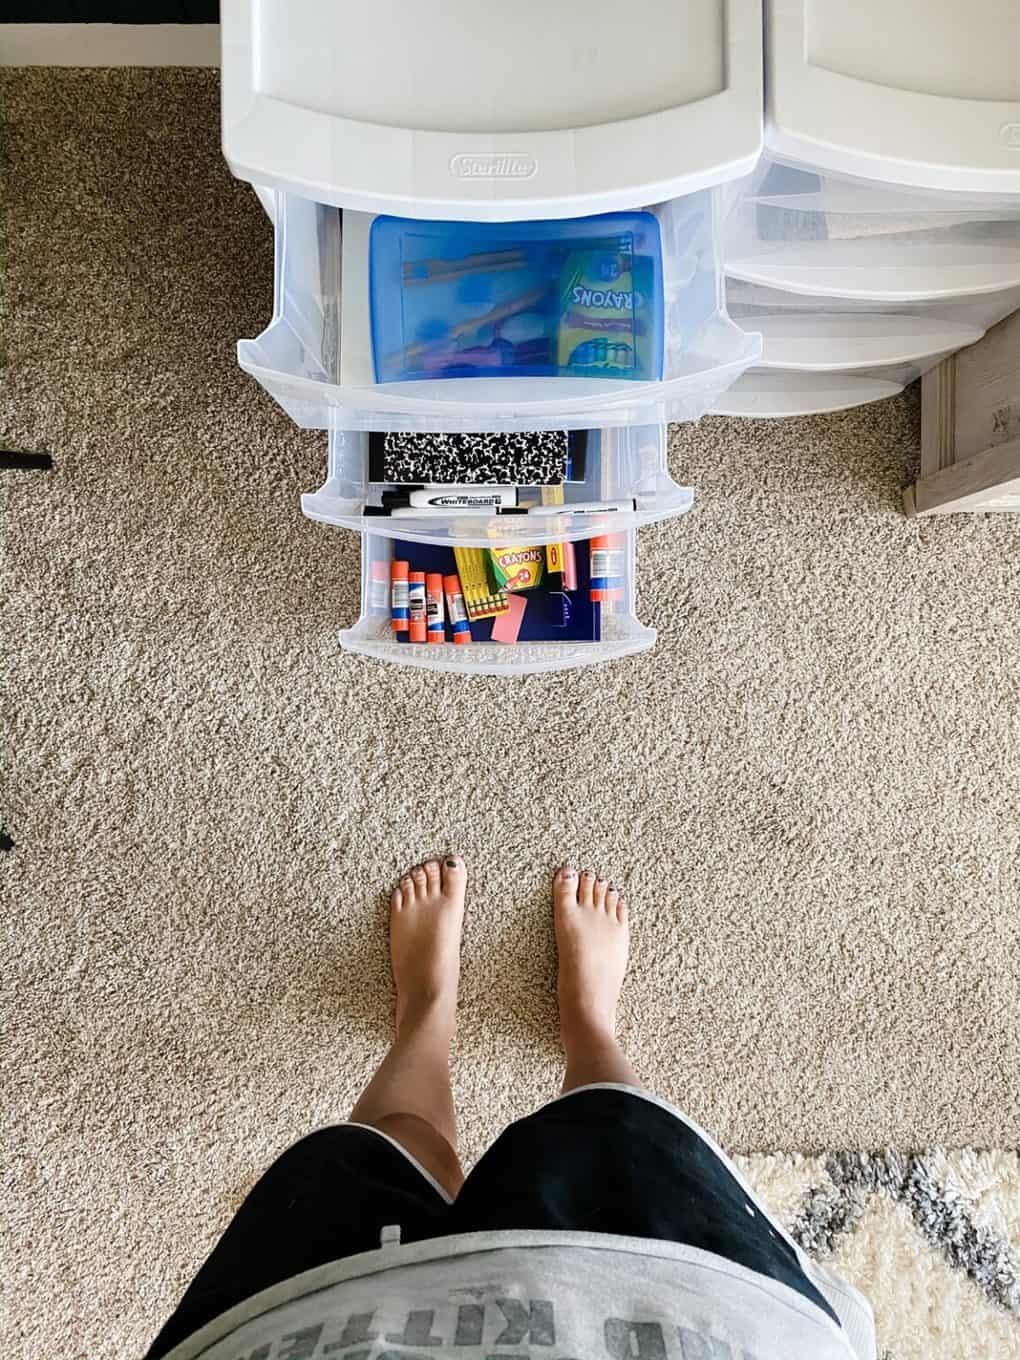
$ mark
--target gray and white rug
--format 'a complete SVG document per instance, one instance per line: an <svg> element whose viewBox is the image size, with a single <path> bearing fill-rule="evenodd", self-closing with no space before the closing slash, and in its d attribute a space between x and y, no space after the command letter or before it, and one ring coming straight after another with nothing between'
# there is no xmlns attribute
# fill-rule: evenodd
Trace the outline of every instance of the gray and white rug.
<svg viewBox="0 0 1020 1360"><path fill-rule="evenodd" d="M755 1155L735 1159L752 1184L806 1250L835 1269L868 1295L875 1310L880 1360L1013 1360L1020 1355L1020 1153L938 1150L912 1155L889 1150L877 1153L833 1153L825 1156Z"/></svg>

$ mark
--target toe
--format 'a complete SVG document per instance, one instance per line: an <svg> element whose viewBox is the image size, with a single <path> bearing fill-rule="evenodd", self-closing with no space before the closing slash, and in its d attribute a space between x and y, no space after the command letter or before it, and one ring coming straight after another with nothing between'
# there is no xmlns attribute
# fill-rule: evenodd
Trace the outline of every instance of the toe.
<svg viewBox="0 0 1020 1360"><path fill-rule="evenodd" d="M409 872L400 879L398 887L401 893L403 906L409 906L413 904L415 897L415 884Z"/></svg>
<svg viewBox="0 0 1020 1360"><path fill-rule="evenodd" d="M622 924L626 923L628 911L626 903L621 897L616 906L616 913L618 921Z"/></svg>
<svg viewBox="0 0 1020 1360"><path fill-rule="evenodd" d="M593 890L593 905L600 910L604 909L607 892L609 887L608 882L604 877L598 876L596 879Z"/></svg>
<svg viewBox="0 0 1020 1360"><path fill-rule="evenodd" d="M444 891L450 891L462 887L466 873L466 866L462 856L455 854L450 854L444 858L441 868L441 880Z"/></svg>
<svg viewBox="0 0 1020 1360"><path fill-rule="evenodd" d="M440 887L441 874L439 861L435 859L429 859L423 866L428 892L433 893L438 892Z"/></svg>
<svg viewBox="0 0 1020 1360"><path fill-rule="evenodd" d="M611 885L606 892L605 903L605 908L607 915L616 916L617 914L620 901L620 893Z"/></svg>
<svg viewBox="0 0 1020 1360"><path fill-rule="evenodd" d="M411 876L418 896L424 896L426 890L427 882L425 870L422 865L417 865L411 871Z"/></svg>
<svg viewBox="0 0 1020 1360"><path fill-rule="evenodd" d="M397 911L401 910L403 903L403 894L399 885L392 890L390 901L390 906L392 911Z"/></svg>
<svg viewBox="0 0 1020 1360"><path fill-rule="evenodd" d="M576 903L577 897L578 875L576 870L570 865L562 865L553 876L553 886L554 900L558 903L567 904Z"/></svg>
<svg viewBox="0 0 1020 1360"><path fill-rule="evenodd" d="M578 898L580 905L589 907L593 905L593 899L595 880L595 874L589 870L583 870L580 876Z"/></svg>

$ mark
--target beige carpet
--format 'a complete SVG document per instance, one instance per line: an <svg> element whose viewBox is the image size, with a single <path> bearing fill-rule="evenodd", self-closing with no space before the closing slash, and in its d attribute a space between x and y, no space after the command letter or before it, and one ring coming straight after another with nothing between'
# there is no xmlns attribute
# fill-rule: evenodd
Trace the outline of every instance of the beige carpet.
<svg viewBox="0 0 1020 1360"><path fill-rule="evenodd" d="M455 1078L468 1160L507 1121L553 1093L558 1077L547 872L563 856L606 868L633 901L634 959L623 1011L624 1038L640 1072L738 1151L1019 1144L1020 523L1004 516L905 522L898 497L919 437L914 395L828 418L777 424L710 420L674 432L673 470L699 489L695 513L641 534L641 615L661 631L656 651L594 671L510 681L395 670L339 653L334 633L357 616L359 540L303 521L296 498L324 478L324 436L298 431L234 362L234 340L257 333L272 310L272 232L250 189L231 180L219 156L217 88L210 73L7 73L3 431L8 447L51 451L52 472L4 474L7 687L4 821L15 848L0 857L8 894L0 965L9 1005L4 1123L14 1188L7 1203L22 1244L10 1265L6 1356L122 1357L142 1347L260 1166L303 1131L342 1116L385 1046L390 1007L382 891L409 861L453 844L474 867Z"/></svg>

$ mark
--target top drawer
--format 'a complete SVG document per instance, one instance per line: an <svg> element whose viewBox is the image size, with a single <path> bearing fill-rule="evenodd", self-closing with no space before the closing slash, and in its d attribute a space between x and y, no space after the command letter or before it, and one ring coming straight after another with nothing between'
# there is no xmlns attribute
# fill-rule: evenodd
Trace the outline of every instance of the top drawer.
<svg viewBox="0 0 1020 1360"><path fill-rule="evenodd" d="M653 208L661 240L661 299L656 299L663 332L661 378L646 380L594 377L449 377L421 380L376 382L371 360L367 250L352 247L354 235L365 245L368 219L365 214L347 213L341 253L341 215L336 208L277 192L272 206L276 237L274 318L259 338L238 343L238 360L303 428L467 432L589 428L641 424L697 419L760 353L760 338L735 326L725 313L718 229L719 190L705 190ZM398 272L391 283L394 294L404 285Z"/></svg>
<svg viewBox="0 0 1020 1360"><path fill-rule="evenodd" d="M441 0L404 4L368 4L337 0L222 0L223 151L234 173L242 178L347 208L412 217L489 220L567 217L637 207L718 183L751 169L760 151L762 119L761 0L632 0L624 6L611 0L518 0L512 5Z"/></svg>
<svg viewBox="0 0 1020 1360"><path fill-rule="evenodd" d="M836 172L926 189L1020 195L1020 9L1015 0L941 0L767 0L766 146L773 154Z"/></svg>

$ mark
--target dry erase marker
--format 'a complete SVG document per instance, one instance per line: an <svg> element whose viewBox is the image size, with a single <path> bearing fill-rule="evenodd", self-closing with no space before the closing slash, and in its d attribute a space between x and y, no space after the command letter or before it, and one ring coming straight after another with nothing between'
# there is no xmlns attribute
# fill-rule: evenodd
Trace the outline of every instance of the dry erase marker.
<svg viewBox="0 0 1020 1360"><path fill-rule="evenodd" d="M390 605L390 571L385 560L377 558L372 561L370 582L369 601L370 611L374 613L384 613Z"/></svg>
<svg viewBox="0 0 1020 1360"><path fill-rule="evenodd" d="M448 574L443 579L447 609L454 643L463 644L472 642L469 622L459 578L456 574Z"/></svg>
<svg viewBox="0 0 1020 1360"><path fill-rule="evenodd" d="M490 516L505 513L518 513L512 509L490 506L475 507L461 506L450 507L397 505L390 508L383 508L383 512L395 518L416 518L421 519L437 517L448 519L472 517L483 522Z"/></svg>
<svg viewBox="0 0 1020 1360"><path fill-rule="evenodd" d="M420 571L411 571L409 575L408 596L409 640L413 643L425 643L427 634L426 609L426 586L425 573Z"/></svg>
<svg viewBox="0 0 1020 1360"><path fill-rule="evenodd" d="M443 605L443 578L441 573L428 573L426 577L426 597L427 639L428 643L445 643L444 603Z"/></svg>
<svg viewBox="0 0 1020 1360"><path fill-rule="evenodd" d="M409 625L408 594L409 593L408 580L409 563L395 560L391 564L391 626L394 632L407 632Z"/></svg>
<svg viewBox="0 0 1020 1360"><path fill-rule="evenodd" d="M450 485L433 485L408 492L406 503L412 507L421 507L486 509L518 505L517 488L513 486L487 485L472 486Z"/></svg>
<svg viewBox="0 0 1020 1360"><path fill-rule="evenodd" d="M614 501L594 502L573 502L558 506L546 505L532 506L527 513L531 515L557 516L583 514L593 514L607 512L633 512L637 508L635 499Z"/></svg>

